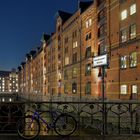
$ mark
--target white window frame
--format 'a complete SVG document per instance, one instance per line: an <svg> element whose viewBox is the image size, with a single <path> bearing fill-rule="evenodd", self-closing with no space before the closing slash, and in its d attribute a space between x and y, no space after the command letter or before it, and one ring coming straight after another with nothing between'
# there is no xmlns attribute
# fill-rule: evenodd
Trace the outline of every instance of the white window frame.
<svg viewBox="0 0 140 140"><path fill-rule="evenodd" d="M78 42L76 41L74 42L73 43L73 48L79 47L78 46Z"/></svg>
<svg viewBox="0 0 140 140"><path fill-rule="evenodd" d="M67 57L69 56L65 57L65 65L68 65L69 63L69 57Z"/></svg>
<svg viewBox="0 0 140 140"><path fill-rule="evenodd" d="M127 85L123 84L125 85L121 85L120 88L120 94L126 95L127 93Z"/></svg>
<svg viewBox="0 0 140 140"><path fill-rule="evenodd" d="M130 15L132 15L136 13L136 3L135 3L131 5L130 8Z"/></svg>
<svg viewBox="0 0 140 140"><path fill-rule="evenodd" d="M127 10L126 9L122 11L121 14L121 20L123 20L127 18Z"/></svg>
<svg viewBox="0 0 140 140"><path fill-rule="evenodd" d="M136 32L137 28L136 24L132 24L130 27L130 39L132 39L136 38ZM134 28L132 28L134 25L135 29L134 27L135 30L131 30Z"/></svg>
<svg viewBox="0 0 140 140"><path fill-rule="evenodd" d="M137 94L138 93L138 89L137 85L133 85L132 84L131 89L132 94Z"/></svg>
<svg viewBox="0 0 140 140"><path fill-rule="evenodd" d="M86 28L89 28L92 24L92 19L90 17L86 22Z"/></svg>

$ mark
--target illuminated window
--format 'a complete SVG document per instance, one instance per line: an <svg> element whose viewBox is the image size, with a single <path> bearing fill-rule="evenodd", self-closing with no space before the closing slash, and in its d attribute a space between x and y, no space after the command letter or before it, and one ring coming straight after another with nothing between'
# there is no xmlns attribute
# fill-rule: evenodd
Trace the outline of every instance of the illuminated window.
<svg viewBox="0 0 140 140"><path fill-rule="evenodd" d="M78 44L76 40L74 43L73 41L73 48L79 47L78 46Z"/></svg>
<svg viewBox="0 0 140 140"><path fill-rule="evenodd" d="M134 15L132 14L136 13L136 4L134 4L130 6L130 15Z"/></svg>
<svg viewBox="0 0 140 140"><path fill-rule="evenodd" d="M134 24L130 26L130 39L132 39L136 38L136 24Z"/></svg>
<svg viewBox="0 0 140 140"><path fill-rule="evenodd" d="M137 85L132 85L131 88L132 93L136 94L137 92Z"/></svg>
<svg viewBox="0 0 140 140"><path fill-rule="evenodd" d="M87 76L91 75L91 64L87 64L86 66L85 75Z"/></svg>
<svg viewBox="0 0 140 140"><path fill-rule="evenodd" d="M69 57L65 57L65 65L68 65L69 63Z"/></svg>
<svg viewBox="0 0 140 140"><path fill-rule="evenodd" d="M127 56L121 56L120 61L120 67L123 69L127 68Z"/></svg>
<svg viewBox="0 0 140 140"><path fill-rule="evenodd" d="M122 95L123 94L127 94L127 85L121 85L120 90Z"/></svg>
<svg viewBox="0 0 140 140"><path fill-rule="evenodd" d="M72 93L75 94L77 93L77 84L74 82L72 85Z"/></svg>
<svg viewBox="0 0 140 140"><path fill-rule="evenodd" d="M127 40L127 30L125 29L124 28L121 32L121 42L126 42Z"/></svg>
<svg viewBox="0 0 140 140"><path fill-rule="evenodd" d="M137 54L138 53L134 52L130 54L130 67L136 67L137 65Z"/></svg>
<svg viewBox="0 0 140 140"><path fill-rule="evenodd" d="M121 13L121 20L123 20L127 18L127 10L123 10Z"/></svg>
<svg viewBox="0 0 140 140"><path fill-rule="evenodd" d="M77 73L78 69L75 67L74 66L72 73L73 78L77 77Z"/></svg>
<svg viewBox="0 0 140 140"><path fill-rule="evenodd" d="M12 100L13 99L9 98L9 102L12 102Z"/></svg>
<svg viewBox="0 0 140 140"><path fill-rule="evenodd" d="M6 99L2 98L2 102L5 102L5 100Z"/></svg>
<svg viewBox="0 0 140 140"><path fill-rule="evenodd" d="M92 21L91 18L87 20L86 23L86 28L88 28L92 25Z"/></svg>

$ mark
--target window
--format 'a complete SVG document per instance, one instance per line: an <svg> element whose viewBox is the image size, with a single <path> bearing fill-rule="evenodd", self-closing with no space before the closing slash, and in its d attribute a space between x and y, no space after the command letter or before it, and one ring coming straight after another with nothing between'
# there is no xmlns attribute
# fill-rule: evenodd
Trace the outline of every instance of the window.
<svg viewBox="0 0 140 140"><path fill-rule="evenodd" d="M69 43L68 42L68 37L66 37L65 40L65 44Z"/></svg>
<svg viewBox="0 0 140 140"><path fill-rule="evenodd" d="M86 35L86 40L87 42L90 38L91 40L91 32L87 34Z"/></svg>
<svg viewBox="0 0 140 140"><path fill-rule="evenodd" d="M137 85L132 85L131 88L132 93L137 94Z"/></svg>
<svg viewBox="0 0 140 140"><path fill-rule="evenodd" d="M91 64L87 64L86 66L85 73L86 76L90 76L91 74Z"/></svg>
<svg viewBox="0 0 140 140"><path fill-rule="evenodd" d="M77 84L74 82L72 85L72 92L73 94L77 93Z"/></svg>
<svg viewBox="0 0 140 140"><path fill-rule="evenodd" d="M136 38L136 24L134 24L130 26L130 39L132 39Z"/></svg>
<svg viewBox="0 0 140 140"><path fill-rule="evenodd" d="M106 53L107 50L106 41L104 40L100 42L98 51L99 55Z"/></svg>
<svg viewBox="0 0 140 140"><path fill-rule="evenodd" d="M120 67L123 69L127 68L127 56L121 56L120 60L121 62L120 63Z"/></svg>
<svg viewBox="0 0 140 140"><path fill-rule="evenodd" d="M104 35L105 33L106 35L106 28L107 30L106 24L103 24L98 30L98 37L100 37Z"/></svg>
<svg viewBox="0 0 140 140"><path fill-rule="evenodd" d="M64 80L68 79L68 74L67 70L64 70Z"/></svg>
<svg viewBox="0 0 140 140"><path fill-rule="evenodd" d="M136 67L137 65L137 54L138 53L134 52L130 54L130 67Z"/></svg>
<svg viewBox="0 0 140 140"><path fill-rule="evenodd" d="M91 57L91 46L90 46L86 48L86 52L85 57L87 58Z"/></svg>
<svg viewBox="0 0 140 140"><path fill-rule="evenodd" d="M134 15L132 14L136 13L136 4L134 4L130 6L130 15Z"/></svg>
<svg viewBox="0 0 140 140"><path fill-rule="evenodd" d="M79 47L78 46L78 44L76 40L74 43L73 41L73 48Z"/></svg>
<svg viewBox="0 0 140 140"><path fill-rule="evenodd" d="M127 30L125 29L124 28L121 32L121 42L126 42L127 40Z"/></svg>
<svg viewBox="0 0 140 140"><path fill-rule="evenodd" d="M127 85L121 85L120 89L121 87L120 91L121 89L121 94L127 94Z"/></svg>
<svg viewBox="0 0 140 140"><path fill-rule="evenodd" d="M68 47L65 47L65 53L68 53Z"/></svg>
<svg viewBox="0 0 140 140"><path fill-rule="evenodd" d="M69 57L65 57L65 65L68 65L69 63Z"/></svg>
<svg viewBox="0 0 140 140"><path fill-rule="evenodd" d="M86 23L86 28L88 28L92 25L92 21L91 18L87 20Z"/></svg>
<svg viewBox="0 0 140 140"><path fill-rule="evenodd" d="M74 39L76 36L77 38L77 30L75 30L72 35Z"/></svg>
<svg viewBox="0 0 140 140"><path fill-rule="evenodd" d="M77 71L78 71L76 67L74 67L72 73L73 78L76 78L77 76Z"/></svg>
<svg viewBox="0 0 140 140"><path fill-rule="evenodd" d="M86 94L91 94L91 82L87 82L86 84L85 91Z"/></svg>
<svg viewBox="0 0 140 140"><path fill-rule="evenodd" d="M64 86L64 93L67 94L68 94L68 84L65 83Z"/></svg>
<svg viewBox="0 0 140 140"><path fill-rule="evenodd" d="M123 20L127 18L127 10L123 10L121 13L121 20Z"/></svg>
<svg viewBox="0 0 140 140"><path fill-rule="evenodd" d="M105 8L99 12L98 17L98 21L99 21L105 18L106 17L105 13L106 15L106 8Z"/></svg>
<svg viewBox="0 0 140 140"><path fill-rule="evenodd" d="M77 52L73 54L73 63L77 62Z"/></svg>

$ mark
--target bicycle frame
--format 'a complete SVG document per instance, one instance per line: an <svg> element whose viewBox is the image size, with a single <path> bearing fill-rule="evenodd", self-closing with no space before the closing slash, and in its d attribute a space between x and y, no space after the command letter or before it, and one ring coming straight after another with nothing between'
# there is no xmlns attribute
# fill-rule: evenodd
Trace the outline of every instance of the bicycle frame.
<svg viewBox="0 0 140 140"><path fill-rule="evenodd" d="M47 129L55 128L54 127L54 117L58 116L56 115L58 114L54 111L50 112L51 111L47 111L45 112L51 113L52 117L53 115L53 119L52 123L48 124L40 115L36 110L32 116L32 118L31 125L35 117L36 118L39 120L40 120L46 125Z"/></svg>

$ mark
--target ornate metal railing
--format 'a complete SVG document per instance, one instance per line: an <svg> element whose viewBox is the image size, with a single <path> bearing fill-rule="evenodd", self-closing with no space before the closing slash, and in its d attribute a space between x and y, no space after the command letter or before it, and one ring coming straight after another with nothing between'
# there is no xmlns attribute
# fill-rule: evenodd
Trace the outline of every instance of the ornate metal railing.
<svg viewBox="0 0 140 140"><path fill-rule="evenodd" d="M131 135L140 134L140 102L132 101L118 102L120 101L108 102L95 101L93 102L1 102L0 107L0 134L7 133L16 133L16 124L19 118L24 115L27 114L31 114L31 112L30 111L32 111L36 109L42 111L42 116L47 119L48 115L44 113L47 110L54 110L58 112L64 112L69 113L75 117L78 123L78 128L74 134L72 135ZM45 135L44 128L42 125L42 130L40 134L41 135ZM53 131L48 135L54 135Z"/></svg>

